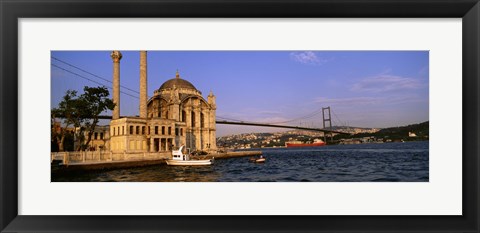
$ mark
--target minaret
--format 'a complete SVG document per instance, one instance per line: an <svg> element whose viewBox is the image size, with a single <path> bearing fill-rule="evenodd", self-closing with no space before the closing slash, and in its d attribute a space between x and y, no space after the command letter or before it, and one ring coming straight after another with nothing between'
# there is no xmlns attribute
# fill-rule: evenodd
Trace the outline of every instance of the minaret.
<svg viewBox="0 0 480 233"><path fill-rule="evenodd" d="M111 56L111 57L113 61L113 103L115 103L115 106L113 112L112 119L116 119L120 118L120 61L122 57L122 54L118 51L112 51Z"/></svg>
<svg viewBox="0 0 480 233"><path fill-rule="evenodd" d="M217 110L216 102L216 98L212 91L210 91L209 96L208 94L207 100L211 108L210 110L209 119L209 145L209 149L213 150L217 150L216 143L216 108Z"/></svg>
<svg viewBox="0 0 480 233"><path fill-rule="evenodd" d="M140 95L139 114L140 118L147 118L147 51L140 51Z"/></svg>
<svg viewBox="0 0 480 233"><path fill-rule="evenodd" d="M211 90L207 98L207 102L213 107L211 108L215 108L216 110L216 98L212 91Z"/></svg>

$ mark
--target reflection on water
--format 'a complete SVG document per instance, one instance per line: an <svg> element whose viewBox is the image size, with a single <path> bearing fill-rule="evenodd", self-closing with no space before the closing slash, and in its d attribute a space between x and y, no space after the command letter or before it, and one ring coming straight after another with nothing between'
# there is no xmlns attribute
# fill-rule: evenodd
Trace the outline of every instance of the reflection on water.
<svg viewBox="0 0 480 233"><path fill-rule="evenodd" d="M91 171L66 175L52 176L52 181L108 182L112 181L133 182L262 182L366 182L396 182L400 181L415 182L425 182L429 180L429 155L428 142L411 142L407 143L394 143L326 146L316 148L270 149L262 149L263 153L267 160L265 164L250 163L246 157L216 160L213 166L173 166L161 165L145 167L94 172Z"/></svg>

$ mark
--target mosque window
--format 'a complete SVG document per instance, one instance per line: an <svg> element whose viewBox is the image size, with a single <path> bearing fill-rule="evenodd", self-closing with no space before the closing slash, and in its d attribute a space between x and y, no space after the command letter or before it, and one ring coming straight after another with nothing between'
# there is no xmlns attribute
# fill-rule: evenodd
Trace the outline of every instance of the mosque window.
<svg viewBox="0 0 480 233"><path fill-rule="evenodd" d="M122 135L126 134L125 133L125 126L122 126Z"/></svg>
<svg viewBox="0 0 480 233"><path fill-rule="evenodd" d="M183 136L183 128L180 128L180 136Z"/></svg>
<svg viewBox="0 0 480 233"><path fill-rule="evenodd" d="M171 135L171 127L168 127L168 135Z"/></svg>
<svg viewBox="0 0 480 233"><path fill-rule="evenodd" d="M191 114L191 126L194 127L195 127L195 112L192 111Z"/></svg>
<svg viewBox="0 0 480 233"><path fill-rule="evenodd" d="M113 134L115 137L116 133L116 129L117 128L113 127Z"/></svg>
<svg viewBox="0 0 480 233"><path fill-rule="evenodd" d="M100 139L103 140L104 138L104 134L102 133L100 133Z"/></svg>
<svg viewBox="0 0 480 233"><path fill-rule="evenodd" d="M155 126L155 133L157 136L158 132L158 126Z"/></svg>
<svg viewBox="0 0 480 233"><path fill-rule="evenodd" d="M178 136L179 134L179 129L177 128L175 128L175 135Z"/></svg>
<svg viewBox="0 0 480 233"><path fill-rule="evenodd" d="M199 127L204 128L204 114L202 113L201 112L200 119L201 117L200 122L201 126Z"/></svg>
<svg viewBox="0 0 480 233"><path fill-rule="evenodd" d="M130 132L128 133L133 134L134 131L133 126L130 126Z"/></svg>
<svg viewBox="0 0 480 233"><path fill-rule="evenodd" d="M96 131L94 134L94 140L97 140L98 134Z"/></svg>
<svg viewBox="0 0 480 233"><path fill-rule="evenodd" d="M186 112L184 111L182 111L182 119L181 117L182 121L182 122L186 122Z"/></svg>
<svg viewBox="0 0 480 233"><path fill-rule="evenodd" d="M140 131L140 127L138 126L136 126L136 133L137 135L141 132L138 131Z"/></svg>
<svg viewBox="0 0 480 233"><path fill-rule="evenodd" d="M162 135L165 135L165 128L166 127L162 126Z"/></svg>
<svg viewBox="0 0 480 233"><path fill-rule="evenodd" d="M142 126L142 135L145 135L145 126Z"/></svg>

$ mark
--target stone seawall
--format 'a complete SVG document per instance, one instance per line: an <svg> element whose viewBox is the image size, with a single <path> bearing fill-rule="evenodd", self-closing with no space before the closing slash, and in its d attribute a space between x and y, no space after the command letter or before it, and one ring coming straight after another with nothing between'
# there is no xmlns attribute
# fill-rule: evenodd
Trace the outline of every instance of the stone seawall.
<svg viewBox="0 0 480 233"><path fill-rule="evenodd" d="M85 159L87 156L78 156L84 159L74 160L67 160L67 163L60 162L60 160L53 160L54 156L52 156L52 173L59 172L63 172L88 170L122 169L135 167L159 165L165 164L165 160L171 157L170 153L155 153L155 155L148 153L137 153L135 154L113 154L109 158L114 160L102 160L100 159L96 160L92 159L92 160ZM216 153L204 156L195 156L191 159L222 159L242 157L248 157L262 155L262 151L239 151L235 152ZM71 155L63 157L67 159L73 155ZM57 156L62 157L64 156Z"/></svg>
<svg viewBox="0 0 480 233"><path fill-rule="evenodd" d="M204 158L202 157L209 159L213 158L216 159L223 159L241 157L246 157L262 155L262 152L260 151L235 151L237 152L232 152L220 153L203 156L199 156L197 157Z"/></svg>

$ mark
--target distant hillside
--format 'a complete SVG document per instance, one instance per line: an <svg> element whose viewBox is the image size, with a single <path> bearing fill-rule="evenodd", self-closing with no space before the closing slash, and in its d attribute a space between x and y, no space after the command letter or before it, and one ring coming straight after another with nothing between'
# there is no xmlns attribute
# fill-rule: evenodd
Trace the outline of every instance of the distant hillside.
<svg viewBox="0 0 480 233"><path fill-rule="evenodd" d="M398 139L402 139L407 141L422 140L428 140L429 136L429 121L426 122L404 126L397 127L393 127L381 129L377 132L373 133L361 133L349 136L350 137L340 137L343 138L355 138L362 137L373 136L377 138L388 138L393 140Z"/></svg>
<svg viewBox="0 0 480 233"><path fill-rule="evenodd" d="M416 136L421 137L427 136L428 138L429 132L429 121L426 121L426 122L399 127L394 127L382 129L376 133L379 135L408 135L409 132L416 134Z"/></svg>

